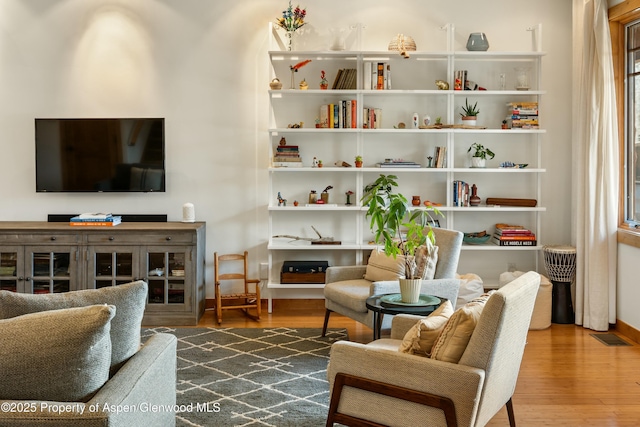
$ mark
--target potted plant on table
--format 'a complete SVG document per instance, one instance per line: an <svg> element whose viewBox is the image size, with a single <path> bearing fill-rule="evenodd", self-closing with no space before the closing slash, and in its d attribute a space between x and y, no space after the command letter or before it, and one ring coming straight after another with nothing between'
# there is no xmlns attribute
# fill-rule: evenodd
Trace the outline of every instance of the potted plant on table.
<svg viewBox="0 0 640 427"><path fill-rule="evenodd" d="M491 150L478 143L473 143L469 148L467 152L473 152L471 160L472 160L471 168L484 168L486 164L487 155L490 159L494 159L495 155Z"/></svg>
<svg viewBox="0 0 640 427"><path fill-rule="evenodd" d="M468 99L465 97L465 106L461 107L463 112L459 114L462 116L463 125L475 126L477 122L477 117L479 113L479 109L477 107L477 102L472 106L468 103Z"/></svg>
<svg viewBox="0 0 640 427"><path fill-rule="evenodd" d="M381 175L377 180L365 187L361 201L364 206L368 206L366 216L370 221L370 228L374 233L374 239L377 244L384 243L384 251L387 256L391 256L395 259L399 255L403 256L404 266L404 279L399 279L402 298L402 302L413 303L418 302L422 278L418 276L415 258L416 252L421 246L426 246L428 254L435 249L435 238L431 225L433 221L432 213L436 215L443 215L433 206L411 210L411 204L403 194L394 192L394 188L398 186L395 175Z"/></svg>

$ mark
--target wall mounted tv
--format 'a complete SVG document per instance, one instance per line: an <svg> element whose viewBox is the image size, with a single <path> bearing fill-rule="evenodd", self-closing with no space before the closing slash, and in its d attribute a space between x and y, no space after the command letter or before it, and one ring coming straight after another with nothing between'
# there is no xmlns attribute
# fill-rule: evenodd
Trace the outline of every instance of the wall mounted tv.
<svg viewBox="0 0 640 427"><path fill-rule="evenodd" d="M79 119L63 118L35 118L36 169L36 192L165 192L165 135L163 118L83 118Z"/></svg>

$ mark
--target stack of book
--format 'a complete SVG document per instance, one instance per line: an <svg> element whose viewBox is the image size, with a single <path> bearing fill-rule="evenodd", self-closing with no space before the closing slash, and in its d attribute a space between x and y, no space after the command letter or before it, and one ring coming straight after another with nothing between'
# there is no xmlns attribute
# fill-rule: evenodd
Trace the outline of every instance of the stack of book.
<svg viewBox="0 0 640 427"><path fill-rule="evenodd" d="M121 223L121 216L114 216L109 213L83 213L70 219L70 226L106 226L108 227L115 226Z"/></svg>
<svg viewBox="0 0 640 427"><path fill-rule="evenodd" d="M335 104L325 104L320 106L320 111L319 128L356 128L357 116L357 102L354 98L353 100L342 100Z"/></svg>
<svg viewBox="0 0 640 427"><path fill-rule="evenodd" d="M496 224L496 230L492 238L492 243L502 246L536 246L537 242L536 235L530 230L520 225L513 225L498 223L500 224Z"/></svg>
<svg viewBox="0 0 640 427"><path fill-rule="evenodd" d="M453 206L458 207L469 207L469 184L463 181L457 180L453 180Z"/></svg>
<svg viewBox="0 0 640 427"><path fill-rule="evenodd" d="M349 90L356 89L357 77L357 69L339 69L331 89L345 90Z"/></svg>
<svg viewBox="0 0 640 427"><path fill-rule="evenodd" d="M299 147L296 145L278 145L276 154L273 158L273 167L302 167L302 160L299 153Z"/></svg>
<svg viewBox="0 0 640 427"><path fill-rule="evenodd" d="M507 104L512 123L511 127L515 129L539 129L538 112L538 102L511 102Z"/></svg>

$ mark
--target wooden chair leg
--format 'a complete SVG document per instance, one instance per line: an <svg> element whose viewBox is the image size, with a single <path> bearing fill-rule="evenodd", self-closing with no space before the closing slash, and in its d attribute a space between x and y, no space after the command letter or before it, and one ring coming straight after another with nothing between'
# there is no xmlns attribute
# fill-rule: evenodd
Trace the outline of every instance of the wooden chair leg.
<svg viewBox="0 0 640 427"><path fill-rule="evenodd" d="M328 309L326 309L322 332L322 337L325 337L328 325L329 318L332 311Z"/></svg>
<svg viewBox="0 0 640 427"><path fill-rule="evenodd" d="M506 407L508 415L509 423L510 427L516 427L516 425L513 407L512 398L510 398L506 403Z"/></svg>

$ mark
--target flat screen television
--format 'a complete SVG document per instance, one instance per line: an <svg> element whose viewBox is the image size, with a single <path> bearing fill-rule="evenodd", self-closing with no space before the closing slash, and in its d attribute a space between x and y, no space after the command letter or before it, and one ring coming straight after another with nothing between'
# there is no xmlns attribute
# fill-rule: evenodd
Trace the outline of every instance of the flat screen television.
<svg viewBox="0 0 640 427"><path fill-rule="evenodd" d="M35 118L36 169L36 192L165 192L165 135L164 118Z"/></svg>

